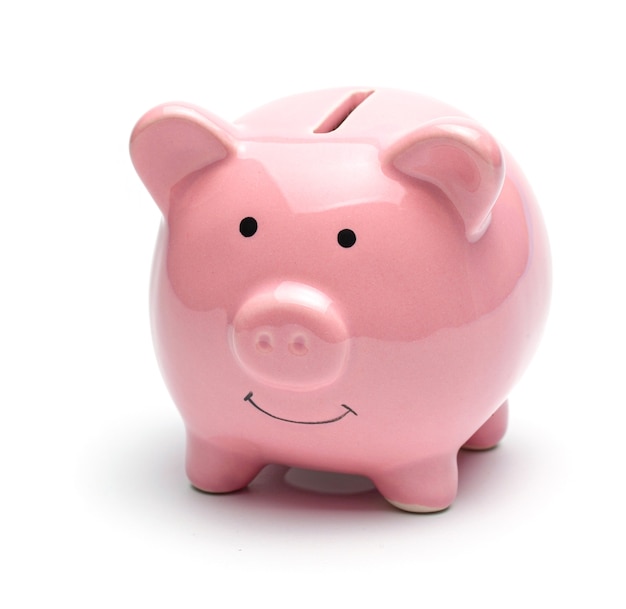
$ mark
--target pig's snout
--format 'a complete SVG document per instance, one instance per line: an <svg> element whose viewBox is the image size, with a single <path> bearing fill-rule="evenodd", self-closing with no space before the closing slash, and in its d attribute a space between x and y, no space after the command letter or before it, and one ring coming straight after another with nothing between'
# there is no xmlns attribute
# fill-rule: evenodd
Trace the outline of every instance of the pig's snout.
<svg viewBox="0 0 626 609"><path fill-rule="evenodd" d="M234 354L242 368L259 382L276 387L297 390L310 390L330 384L341 374L347 358L349 341L345 325L335 305L326 295L312 287L293 282L284 282L273 288L259 291L246 301L238 311L233 322L231 340Z"/></svg>

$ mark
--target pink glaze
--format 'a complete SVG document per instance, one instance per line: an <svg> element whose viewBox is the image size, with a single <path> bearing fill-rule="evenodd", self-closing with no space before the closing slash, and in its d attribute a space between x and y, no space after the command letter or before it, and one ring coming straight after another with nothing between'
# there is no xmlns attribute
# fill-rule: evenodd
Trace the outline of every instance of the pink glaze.
<svg viewBox="0 0 626 609"><path fill-rule="evenodd" d="M498 443L506 430L507 396L536 349L547 314L550 288L549 250L545 230L532 193L513 160L483 128L454 109L430 98L392 90L334 89L295 96L269 104L230 124L188 104L165 104L150 111L137 124L131 138L131 154L136 169L164 215L155 253L151 294L153 333L161 369L187 428L187 473L194 487L211 492L229 492L246 486L266 463L367 475L391 503L413 512L445 509L454 499L457 487L456 455L461 447L488 448Z"/></svg>

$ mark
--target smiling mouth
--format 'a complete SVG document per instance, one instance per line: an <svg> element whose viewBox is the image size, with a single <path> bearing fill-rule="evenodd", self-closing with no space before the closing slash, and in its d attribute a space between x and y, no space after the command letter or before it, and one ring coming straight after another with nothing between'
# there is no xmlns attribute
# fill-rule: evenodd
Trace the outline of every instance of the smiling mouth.
<svg viewBox="0 0 626 609"><path fill-rule="evenodd" d="M336 422L342 419L350 413L358 417L357 413L345 404L341 404L341 406L344 410L341 414L331 419L316 421L302 421L286 419L275 415L261 408L252 399L254 393L250 391L243 399L244 401L248 402L256 409L268 416L278 420L290 423L310 425L318 425L332 423Z"/></svg>

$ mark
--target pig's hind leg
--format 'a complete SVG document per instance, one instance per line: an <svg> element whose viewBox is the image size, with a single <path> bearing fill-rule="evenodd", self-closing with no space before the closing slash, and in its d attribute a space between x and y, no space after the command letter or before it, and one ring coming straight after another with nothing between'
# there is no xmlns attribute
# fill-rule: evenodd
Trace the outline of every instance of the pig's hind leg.
<svg viewBox="0 0 626 609"><path fill-rule="evenodd" d="M506 431L508 420L508 401L505 401L496 411L469 439L463 446L464 449L475 450L486 450L494 447L500 442Z"/></svg>

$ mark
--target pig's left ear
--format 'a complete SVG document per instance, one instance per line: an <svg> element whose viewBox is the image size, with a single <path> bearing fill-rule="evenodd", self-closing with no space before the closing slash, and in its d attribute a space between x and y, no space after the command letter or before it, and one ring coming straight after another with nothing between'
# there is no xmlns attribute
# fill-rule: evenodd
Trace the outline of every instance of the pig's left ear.
<svg viewBox="0 0 626 609"><path fill-rule="evenodd" d="M383 161L410 177L428 182L436 186L450 199L462 218L467 239L471 242L478 241L487 229L491 218L491 210L501 191L504 180L505 170L503 155L498 145L492 137L478 125L469 119L454 117L431 122L405 135L385 152Z"/></svg>
<svg viewBox="0 0 626 609"><path fill-rule="evenodd" d="M208 166L225 158L235 151L236 143L230 132L231 127L223 121L194 106L176 103L158 106L142 117L133 130L130 141L130 152L133 163L137 172L163 213L167 216L172 188L181 180L196 171Z"/></svg>

